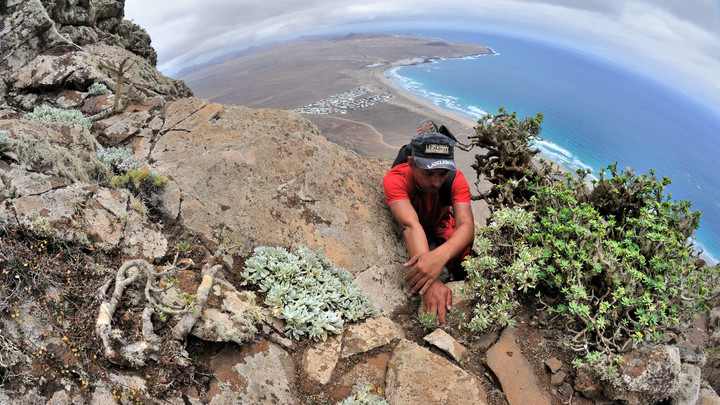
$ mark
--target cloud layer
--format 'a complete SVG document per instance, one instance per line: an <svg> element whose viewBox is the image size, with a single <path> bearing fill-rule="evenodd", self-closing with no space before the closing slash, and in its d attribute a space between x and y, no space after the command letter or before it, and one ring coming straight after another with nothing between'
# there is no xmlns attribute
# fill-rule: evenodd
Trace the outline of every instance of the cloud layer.
<svg viewBox="0 0 720 405"><path fill-rule="evenodd" d="M201 3L190 0L126 0L126 16L147 30L158 53L160 70L171 75L183 67L202 62L226 52L269 41L290 39L302 34L318 32L338 25L375 23L388 25L412 21L434 28L459 27L466 30L492 30L556 42L605 57L663 80L676 80L677 86L720 110L720 4L715 0L688 0L680 3L675 0L583 0L484 0L481 5L463 0L448 0L441 2L425 0L331 0L277 0L267 1L245 0L207 0Z"/></svg>

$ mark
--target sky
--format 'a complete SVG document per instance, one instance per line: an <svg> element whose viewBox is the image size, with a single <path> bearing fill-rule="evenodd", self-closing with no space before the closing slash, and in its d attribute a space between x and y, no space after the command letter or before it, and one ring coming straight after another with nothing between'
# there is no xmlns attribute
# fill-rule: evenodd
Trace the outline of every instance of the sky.
<svg viewBox="0 0 720 405"><path fill-rule="evenodd" d="M409 34L417 27L487 32L512 35L551 42L590 53L665 82L694 98L720 114L720 0L484 0L478 1L456 0L209 0L125 0L125 18L143 27L151 36L153 46L158 53L158 68L167 76L175 76L183 68L255 45L337 30L353 33L353 28L376 26L378 30L407 27Z"/></svg>

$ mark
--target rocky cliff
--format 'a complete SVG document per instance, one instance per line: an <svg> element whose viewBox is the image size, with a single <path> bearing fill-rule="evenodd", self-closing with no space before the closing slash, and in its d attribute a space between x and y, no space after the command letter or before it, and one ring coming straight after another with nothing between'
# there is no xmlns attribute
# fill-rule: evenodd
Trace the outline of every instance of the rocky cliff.
<svg viewBox="0 0 720 405"><path fill-rule="evenodd" d="M461 331L424 333L415 314L419 302L401 284L405 251L399 230L393 223L382 199L381 180L389 162L360 156L326 140L312 124L293 112L218 105L195 98L184 83L164 77L154 68L156 57L146 33L123 18L123 1L71 1L9 0L2 6L0 80L0 270L0 403L104 404L109 403L245 404L336 403L348 397L381 394L392 404L460 404L587 403L607 401L606 397L649 404L646 392L661 383L674 402L720 401L711 389L700 390L699 367L706 363L702 352L669 348L667 353L653 354L649 372L629 378L628 386L613 394L594 378L574 373L566 356L550 347L546 338L554 336L547 324L531 316L522 315L517 329L470 339ZM256 246L305 247L321 252L336 266L347 269L353 281L374 300L377 316L351 324L324 340L292 339L285 324L262 304L263 290L244 285L243 271ZM139 170L122 185L97 152L128 147ZM22 118L41 105L82 112L81 119L42 122ZM162 186L142 187L147 176L154 176ZM469 308L458 287L457 308ZM717 314L707 322L718 329ZM113 91L94 91L98 83Z"/></svg>

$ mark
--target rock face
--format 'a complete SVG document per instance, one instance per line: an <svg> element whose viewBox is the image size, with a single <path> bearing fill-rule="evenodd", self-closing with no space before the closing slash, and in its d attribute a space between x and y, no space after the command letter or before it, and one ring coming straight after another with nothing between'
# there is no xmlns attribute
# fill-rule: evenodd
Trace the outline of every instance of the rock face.
<svg viewBox="0 0 720 405"><path fill-rule="evenodd" d="M390 283L400 290L402 283L404 248L382 199L381 179L385 168L376 162L362 158L326 141L309 122L294 113L272 110L254 110L241 107L226 107L191 98L168 104L160 116L165 121L154 144L139 145L135 153L153 162L151 170L171 180L164 190L162 210L170 216L181 218L185 226L219 244L229 242L241 246L235 255L248 257L255 246L280 246L290 248L301 246L324 250L327 258L337 266L345 268L355 276L373 267L380 275L377 282ZM402 302L393 301L378 309L388 314Z"/></svg>
<svg viewBox="0 0 720 405"><path fill-rule="evenodd" d="M122 19L124 4L123 0L79 1L26 0L8 2L0 27L0 51L3 55L0 65L0 92L8 105L28 110L37 105L45 103L56 105L59 94L67 91L84 92L95 82L103 83L113 89L117 76L102 65L114 66L127 59L133 65L126 77L126 94L135 97L146 97L152 94L179 96L188 96L193 94L183 82L166 78L155 69L157 56L150 45L150 38L140 27ZM78 94L77 105L88 95Z"/></svg>
<svg viewBox="0 0 720 405"><path fill-rule="evenodd" d="M125 190L110 189L98 186L92 181L108 177L107 167L98 161L96 153L99 146L92 136L82 125L75 123L39 123L14 120L0 121L0 130L4 130L15 143L15 158L13 163L0 162L0 192L5 203L0 206L0 224L7 226L21 225L52 233L60 239L108 250L119 247L129 255L156 258L164 256L167 250L167 241L155 224L149 221L136 198Z"/></svg>

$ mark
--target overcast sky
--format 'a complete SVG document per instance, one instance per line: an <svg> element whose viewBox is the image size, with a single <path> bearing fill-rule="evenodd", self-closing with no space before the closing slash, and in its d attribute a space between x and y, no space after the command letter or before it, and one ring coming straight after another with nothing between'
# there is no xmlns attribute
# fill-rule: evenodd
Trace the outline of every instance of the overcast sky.
<svg viewBox="0 0 720 405"><path fill-rule="evenodd" d="M126 0L125 16L147 30L158 53L158 68L167 75L176 74L182 67L203 62L210 58L231 51L273 40L291 39L303 34L314 33L337 26L374 23L378 26L391 28L399 22L413 22L415 27L450 28L507 33L546 40L581 49L676 84L678 88L689 93L720 112L720 0L486 0L478 1L456 0L206 0Z"/></svg>

